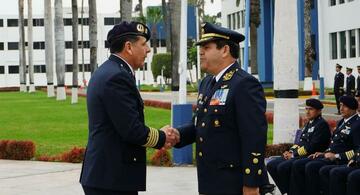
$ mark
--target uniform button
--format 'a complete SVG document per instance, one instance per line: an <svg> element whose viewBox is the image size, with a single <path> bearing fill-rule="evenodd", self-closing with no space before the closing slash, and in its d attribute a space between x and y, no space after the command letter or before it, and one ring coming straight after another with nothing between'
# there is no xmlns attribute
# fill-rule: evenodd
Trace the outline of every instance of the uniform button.
<svg viewBox="0 0 360 195"><path fill-rule="evenodd" d="M214 123L215 127L218 127L220 123L219 120L215 120Z"/></svg>
<svg viewBox="0 0 360 195"><path fill-rule="evenodd" d="M205 127L205 123L204 122L200 125L203 127Z"/></svg>
<svg viewBox="0 0 360 195"><path fill-rule="evenodd" d="M136 157L135 159L134 157L133 161L137 161Z"/></svg>
<svg viewBox="0 0 360 195"><path fill-rule="evenodd" d="M258 171L258 175L261 175L262 174L262 170L260 168Z"/></svg>
<svg viewBox="0 0 360 195"><path fill-rule="evenodd" d="M250 174L250 169L248 168L246 168L245 171L246 174Z"/></svg>
<svg viewBox="0 0 360 195"><path fill-rule="evenodd" d="M253 161L254 164L257 164L258 163L258 159L256 158L254 158Z"/></svg>
<svg viewBox="0 0 360 195"><path fill-rule="evenodd" d="M337 134L334 136L337 137Z"/></svg>
<svg viewBox="0 0 360 195"><path fill-rule="evenodd" d="M230 164L230 167L233 168L235 166L232 164Z"/></svg>
<svg viewBox="0 0 360 195"><path fill-rule="evenodd" d="M213 111L216 113L219 111L216 109Z"/></svg>
<svg viewBox="0 0 360 195"><path fill-rule="evenodd" d="M208 112L207 111L206 107L204 110L204 113Z"/></svg>
<svg viewBox="0 0 360 195"><path fill-rule="evenodd" d="M331 141L332 144L334 141Z"/></svg>
<svg viewBox="0 0 360 195"><path fill-rule="evenodd" d="M203 138L201 136L199 139L200 142L203 142Z"/></svg>
<svg viewBox="0 0 360 195"><path fill-rule="evenodd" d="M202 157L202 152L199 152L199 156Z"/></svg>
<svg viewBox="0 0 360 195"><path fill-rule="evenodd" d="M199 111L199 108L196 108L196 111Z"/></svg>

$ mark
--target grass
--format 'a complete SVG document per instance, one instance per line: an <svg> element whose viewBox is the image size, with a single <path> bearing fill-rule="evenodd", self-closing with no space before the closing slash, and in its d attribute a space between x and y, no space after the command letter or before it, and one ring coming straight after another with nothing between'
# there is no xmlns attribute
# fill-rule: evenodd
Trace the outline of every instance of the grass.
<svg viewBox="0 0 360 195"><path fill-rule="evenodd" d="M14 92L4 92L0 94L0 140L12 139L13 140L32 140L36 145L36 156L45 155L56 155L69 150L74 147L86 147L88 130L87 124L86 99L79 96L79 104L70 104L69 96L66 101L56 101L55 98L47 98L45 92L37 92L33 94ZM151 127L158 128L170 123L171 114L169 110L146 107L145 112L146 124ZM269 123L268 143L272 143L272 125ZM147 159L149 160L155 149L147 149Z"/></svg>

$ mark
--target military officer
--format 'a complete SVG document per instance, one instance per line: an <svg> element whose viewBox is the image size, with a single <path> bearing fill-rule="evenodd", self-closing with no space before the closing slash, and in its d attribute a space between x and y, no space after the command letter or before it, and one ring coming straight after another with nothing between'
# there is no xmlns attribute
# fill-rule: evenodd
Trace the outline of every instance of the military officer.
<svg viewBox="0 0 360 195"><path fill-rule="evenodd" d="M241 69L237 61L239 54L239 42L244 41L244 36L237 32L205 22L202 28L201 40L197 43L200 47L201 69L209 74L200 84L196 112L192 123L178 128L180 135L180 143L174 147L181 147L196 142L196 152L199 194L259 194L259 186L266 184L266 173L264 165L264 154L267 132L267 122L265 117L266 103L262 86L257 79Z"/></svg>
<svg viewBox="0 0 360 195"><path fill-rule="evenodd" d="M320 180L319 171L323 166L336 164L338 165L345 164L353 157L349 154L354 153L355 145L357 141L356 136L357 138L356 132L351 127L353 123L357 121L358 117L356 112L358 105L354 97L348 96L342 96L340 99L340 110L343 118L339 121L335 130L331 138L330 146L324 153L318 152L309 156L309 158L301 159L294 162L292 168L289 195L298 194L307 194L311 195L320 193ZM332 168L328 166L328 170L321 170L324 171L328 171Z"/></svg>
<svg viewBox="0 0 360 195"><path fill-rule="evenodd" d="M354 141L356 150L351 151L346 153L347 158L353 156L351 160L345 165L338 166L336 165L329 165L324 167L320 169L320 175L322 182L322 188L323 194L331 194L335 195L340 194L360 194L359 182L360 182L359 178L360 174L359 169L360 171L360 118L350 127L356 136Z"/></svg>
<svg viewBox="0 0 360 195"><path fill-rule="evenodd" d="M341 71L342 67L340 64L336 64L336 72L334 80L334 93L336 101L337 106L337 110L338 110L337 114L340 114L340 105L339 98L344 95L344 75Z"/></svg>
<svg viewBox="0 0 360 195"><path fill-rule="evenodd" d="M315 99L306 99L306 116L308 120L303 129L301 135L300 142L295 144L291 147L289 151L285 151L282 157L277 157L270 161L267 165L267 169L273 179L278 187L282 194L288 193L289 189L290 179L291 167L294 161L300 158L307 157L307 156L316 152L323 152L328 147L331 134L328 123L321 117L321 112L323 105L319 100Z"/></svg>
<svg viewBox="0 0 360 195"><path fill-rule="evenodd" d="M161 148L166 144L171 146L177 142L175 133L168 131L166 133L160 130L148 127L144 123L143 101L136 87L134 74L134 70L143 67L145 58L150 49L147 43L150 37L150 31L148 27L141 23L137 22L123 22L116 25L108 32L107 41L109 43L111 55L93 74L88 86L87 97L87 105L89 121L89 133L87 146L80 179L85 194L96 195L105 195L109 194L126 195L133 195L145 190L146 170L146 147Z"/></svg>
<svg viewBox="0 0 360 195"><path fill-rule="evenodd" d="M356 96L359 100L360 96L360 66L357 66L358 73L357 80L357 85Z"/></svg>
<svg viewBox="0 0 360 195"><path fill-rule="evenodd" d="M347 77L346 80L346 95L349 96L355 97L355 78L352 74L352 68L347 67L346 70Z"/></svg>

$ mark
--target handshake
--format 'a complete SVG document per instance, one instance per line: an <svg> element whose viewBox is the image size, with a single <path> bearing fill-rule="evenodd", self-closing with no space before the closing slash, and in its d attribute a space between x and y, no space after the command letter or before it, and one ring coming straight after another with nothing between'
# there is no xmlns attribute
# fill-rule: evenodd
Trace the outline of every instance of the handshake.
<svg viewBox="0 0 360 195"><path fill-rule="evenodd" d="M166 140L164 146L165 149L169 149L171 148L179 142L180 142L180 135L178 130L168 125L167 125L163 127L159 130L164 131L164 132L166 136Z"/></svg>

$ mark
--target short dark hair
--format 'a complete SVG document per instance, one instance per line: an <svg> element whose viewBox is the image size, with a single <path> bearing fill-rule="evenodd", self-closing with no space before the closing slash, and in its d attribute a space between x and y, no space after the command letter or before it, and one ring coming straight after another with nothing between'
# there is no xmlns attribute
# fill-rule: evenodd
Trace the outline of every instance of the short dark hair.
<svg viewBox="0 0 360 195"><path fill-rule="evenodd" d="M239 58L239 53L240 49L239 44L238 44L234 42L229 40L219 39L214 41L217 47L217 49L223 48L226 45L228 45L230 49L230 53L232 57L236 59Z"/></svg>
<svg viewBox="0 0 360 195"><path fill-rule="evenodd" d="M126 35L128 36L124 36L112 41L110 44L110 53L116 53L121 52L124 48L126 42L128 41L132 43L133 43L139 40L139 37L135 35Z"/></svg>

